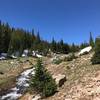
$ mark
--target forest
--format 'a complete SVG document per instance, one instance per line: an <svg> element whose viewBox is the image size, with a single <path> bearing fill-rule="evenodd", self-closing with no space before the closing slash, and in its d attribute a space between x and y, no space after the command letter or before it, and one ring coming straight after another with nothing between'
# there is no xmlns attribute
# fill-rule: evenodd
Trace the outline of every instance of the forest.
<svg viewBox="0 0 100 100"><path fill-rule="evenodd" d="M94 43L92 36L92 34L90 31L90 38L89 42L84 42L79 45L75 45L73 42L72 44L64 43L65 42L61 39L58 43L53 37L51 42L46 41L48 40L43 40L41 37L39 32L34 32L34 30L33 28L31 32L21 28L16 28L12 27L7 23L3 23L1 20L0 22L0 53L7 53L7 55L12 55L10 54L16 55L17 52L19 57L20 56L21 56L23 52L23 50L28 49L30 52L34 50L34 51L38 51L41 54L45 56L46 54L47 56L47 53L51 51L51 52L58 53L67 54L71 52L75 52L78 51L83 48L88 46L89 45L93 45Z"/></svg>

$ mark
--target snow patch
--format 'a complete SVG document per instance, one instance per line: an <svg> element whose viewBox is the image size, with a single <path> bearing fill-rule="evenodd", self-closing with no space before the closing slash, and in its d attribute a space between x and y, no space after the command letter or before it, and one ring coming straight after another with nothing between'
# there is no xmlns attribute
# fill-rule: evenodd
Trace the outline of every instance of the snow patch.
<svg viewBox="0 0 100 100"><path fill-rule="evenodd" d="M87 47L81 50L78 55L81 55L85 53L89 53L92 49L92 47L90 46L88 47Z"/></svg>
<svg viewBox="0 0 100 100"><path fill-rule="evenodd" d="M3 95L0 99L1 100L16 100L21 96L23 95L24 89L25 91L28 86L29 88L29 82L28 82L30 79L30 73L32 75L34 72L34 68L30 69L29 69L21 73L21 74L16 81L18 81L16 83L16 87L10 89L10 92L5 95Z"/></svg>

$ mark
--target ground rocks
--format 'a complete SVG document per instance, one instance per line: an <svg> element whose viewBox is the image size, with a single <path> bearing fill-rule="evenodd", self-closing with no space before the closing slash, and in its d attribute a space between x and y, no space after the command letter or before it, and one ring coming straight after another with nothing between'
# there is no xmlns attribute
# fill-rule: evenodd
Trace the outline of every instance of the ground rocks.
<svg viewBox="0 0 100 100"><path fill-rule="evenodd" d="M18 100L40 100L41 98L41 96L39 95L33 95L29 93L27 93Z"/></svg>
<svg viewBox="0 0 100 100"><path fill-rule="evenodd" d="M41 98L41 96L40 95L36 95L35 98L34 96L32 100L40 100Z"/></svg>
<svg viewBox="0 0 100 100"><path fill-rule="evenodd" d="M66 80L66 76L61 74L55 75L57 76L53 75L53 77L55 80L58 87L61 87L64 83Z"/></svg>

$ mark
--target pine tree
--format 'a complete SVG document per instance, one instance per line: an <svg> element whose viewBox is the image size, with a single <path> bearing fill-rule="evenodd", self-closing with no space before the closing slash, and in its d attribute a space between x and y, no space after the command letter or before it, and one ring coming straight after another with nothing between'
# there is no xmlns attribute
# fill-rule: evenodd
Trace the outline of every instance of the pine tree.
<svg viewBox="0 0 100 100"><path fill-rule="evenodd" d="M64 43L62 39L60 42L60 53L64 53Z"/></svg>
<svg viewBox="0 0 100 100"><path fill-rule="evenodd" d="M41 41L40 35L38 31L37 36L37 43L38 45Z"/></svg>
<svg viewBox="0 0 100 100"><path fill-rule="evenodd" d="M81 43L80 48L80 49L84 49L84 48L89 46L89 43L85 42L83 43Z"/></svg>
<svg viewBox="0 0 100 100"><path fill-rule="evenodd" d="M37 64L35 68L35 74L32 78L30 85L30 86L40 93L43 94L41 95L47 97L55 93L57 89L56 83L55 82L53 78L52 80L52 77L47 71L44 67L41 60L39 59L38 58Z"/></svg>
<svg viewBox="0 0 100 100"><path fill-rule="evenodd" d="M75 43L73 43L70 48L71 48L71 52L73 53L79 51L79 46L74 44Z"/></svg>
<svg viewBox="0 0 100 100"><path fill-rule="evenodd" d="M4 52L8 52L9 45L11 37L11 30L9 25L8 22L5 26L5 30L4 35L5 33L4 42L5 48Z"/></svg>
<svg viewBox="0 0 100 100"><path fill-rule="evenodd" d="M94 47L94 42L91 31L90 33L90 36L89 45L93 47Z"/></svg>
<svg viewBox="0 0 100 100"><path fill-rule="evenodd" d="M52 52L56 53L57 49L57 44L55 40L54 39L53 37L51 44L51 48Z"/></svg>
<svg viewBox="0 0 100 100"><path fill-rule="evenodd" d="M0 23L0 53L3 51L1 50L2 46L1 47L2 43L2 29L1 20Z"/></svg>
<svg viewBox="0 0 100 100"><path fill-rule="evenodd" d="M91 58L92 64L100 64L100 37L98 37L97 39L96 37L95 46L95 53L92 59Z"/></svg>
<svg viewBox="0 0 100 100"><path fill-rule="evenodd" d="M74 42L71 47L71 51L74 53L76 50L75 51L76 48Z"/></svg>

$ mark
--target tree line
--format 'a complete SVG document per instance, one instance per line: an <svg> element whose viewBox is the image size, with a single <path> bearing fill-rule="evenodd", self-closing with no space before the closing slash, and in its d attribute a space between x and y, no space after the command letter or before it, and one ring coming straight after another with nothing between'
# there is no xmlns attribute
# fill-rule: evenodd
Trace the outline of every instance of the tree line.
<svg viewBox="0 0 100 100"><path fill-rule="evenodd" d="M32 50L36 50L34 51L38 50L40 52L44 52L48 51L49 45L50 44L46 41L45 41L40 38L39 32L37 32L36 36L33 29L32 32L26 31L27 30L17 28L17 29L10 27L10 26L7 22L6 24L1 22L0 20L0 53L5 53L3 52L10 54L8 55L13 54L15 54L13 53L19 52L19 56L20 55L22 54L24 49L27 49L31 51Z"/></svg>
<svg viewBox="0 0 100 100"><path fill-rule="evenodd" d="M75 45L74 43L71 45L67 44L69 43L64 43L63 40L61 40L58 42L56 42L54 38L53 38L51 43L47 42L49 41L43 41L45 40L41 39L39 32L35 33L34 30L34 29L30 32L20 28L15 29L17 28L9 27L11 26L7 23L4 23L0 21L0 53L3 53L4 52L8 54L9 55L17 53L15 52L19 52L19 54L20 56L23 52L23 50L27 49L31 51L33 50L36 51L40 52L42 54L46 55L49 51L50 50L55 53L62 53L67 54L71 52L75 52L78 51L83 48L87 46L88 45L90 44L88 43L83 43L80 45ZM92 36L91 34L91 37L90 37L93 42ZM92 42L91 43L92 45Z"/></svg>

